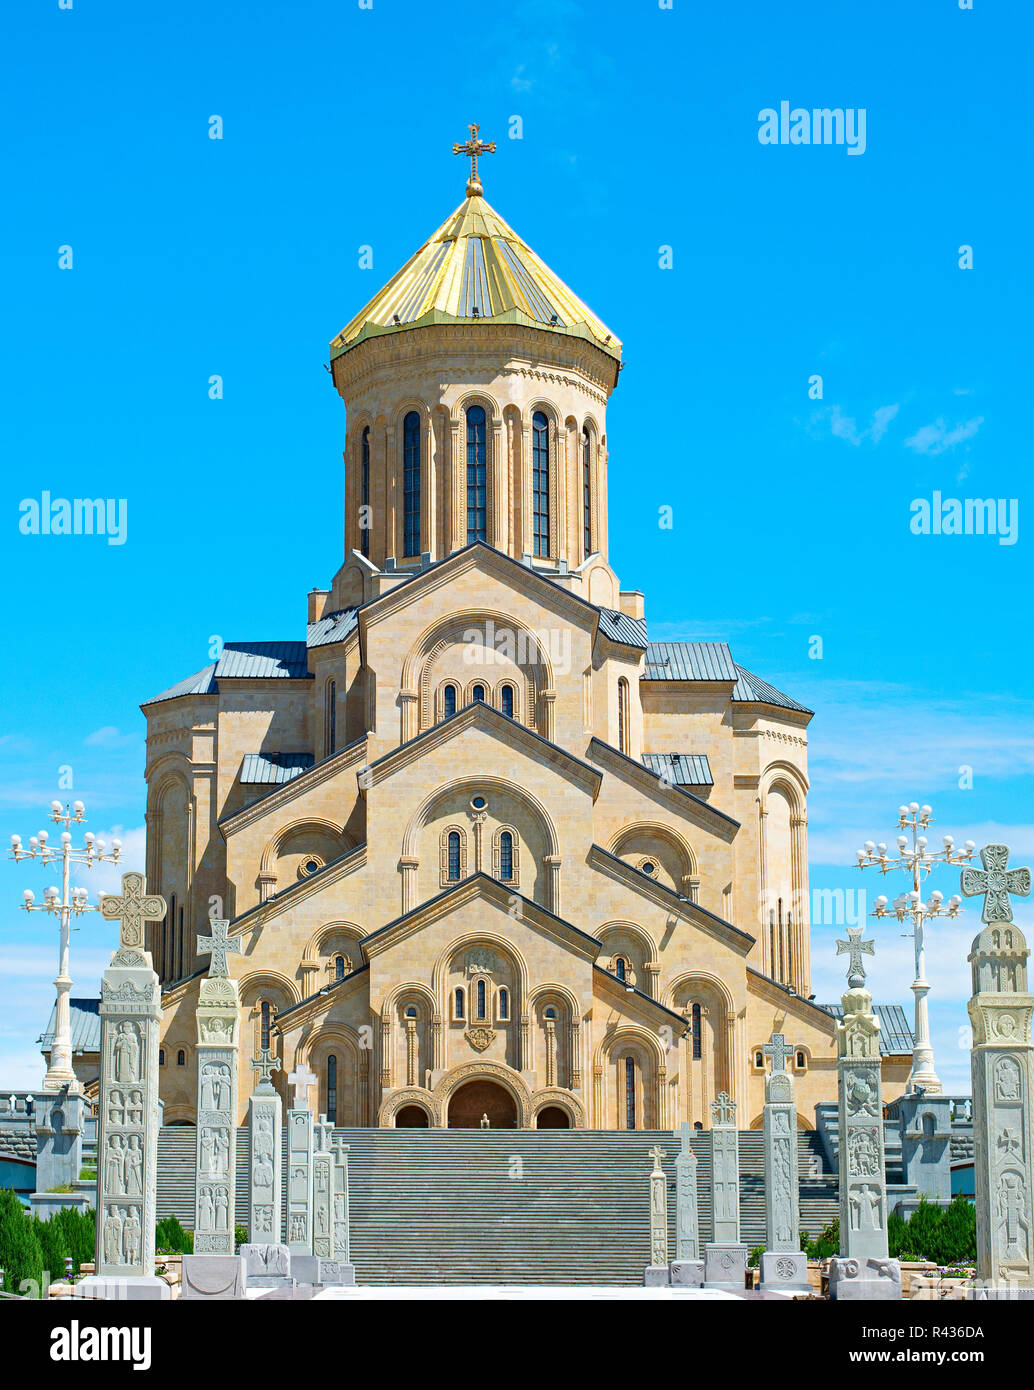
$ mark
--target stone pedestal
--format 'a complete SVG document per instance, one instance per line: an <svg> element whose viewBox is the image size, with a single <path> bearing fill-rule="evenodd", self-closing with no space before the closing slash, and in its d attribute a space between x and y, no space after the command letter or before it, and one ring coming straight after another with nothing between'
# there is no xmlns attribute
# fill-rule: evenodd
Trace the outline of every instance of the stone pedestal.
<svg viewBox="0 0 1034 1390"><path fill-rule="evenodd" d="M261 1288L266 1289L294 1287L296 1281L291 1274L291 1255L286 1245L276 1244L247 1243L240 1247L240 1255L245 1261L247 1289Z"/></svg>
<svg viewBox="0 0 1034 1390"><path fill-rule="evenodd" d="M299 1284L316 1287L352 1286L355 1282L354 1266L331 1260L326 1260L314 1255L292 1255L291 1272Z"/></svg>
<svg viewBox="0 0 1034 1390"><path fill-rule="evenodd" d="M246 1286L246 1263L244 1257L236 1255L208 1254L182 1255L181 1274L182 1280L180 1297L184 1300L207 1299L227 1300L244 1298Z"/></svg>
<svg viewBox="0 0 1034 1390"><path fill-rule="evenodd" d="M195 1216L194 1254L234 1256L238 1082L238 1030L239 1000L238 985L228 975L227 954L240 951L239 940L228 938L228 921L212 920L211 935L197 936L198 953L211 953L210 972L200 985L197 1012L197 1096Z"/></svg>
<svg viewBox="0 0 1034 1390"><path fill-rule="evenodd" d="M761 1275L761 1287L775 1292L808 1293L812 1291L808 1278L807 1258L803 1252L766 1252L761 1255L760 1265Z"/></svg>
<svg viewBox="0 0 1034 1390"><path fill-rule="evenodd" d="M699 1288L703 1286L704 1280L704 1260L685 1260L677 1259L670 1265L670 1281L672 1286L680 1287Z"/></svg>
<svg viewBox="0 0 1034 1390"><path fill-rule="evenodd" d="M56 1204L45 1201L37 1205L36 1196L65 1198L58 1205L68 1205L83 1206L83 1199L72 1194L56 1194L53 1189L75 1185L79 1180L82 1164L82 1142L85 1123L86 1102L83 1094L66 1086L56 1093L45 1092L35 1098L35 1125L37 1144L36 1176L37 1194L31 1199L33 1214L48 1220Z"/></svg>
<svg viewBox="0 0 1034 1390"><path fill-rule="evenodd" d="M165 1297L154 1282L155 1210L159 1116L158 1097L158 1058L161 1011L159 982L144 944L144 922L163 918L167 907L161 896L147 895L144 875L129 873L122 876L123 895L106 895L100 902L104 919L121 920L120 943L101 979L101 1039L98 1144L96 1277L124 1285L123 1297Z"/></svg>
<svg viewBox="0 0 1034 1390"><path fill-rule="evenodd" d="M704 1288L741 1291L745 1290L745 1277L749 1255L748 1246L737 1242L718 1242L705 1245L704 1252Z"/></svg>
<svg viewBox="0 0 1034 1390"><path fill-rule="evenodd" d="M71 1287L71 1297L85 1300L124 1301L166 1301L171 1299L171 1288L165 1281L155 1276L120 1277L100 1275L91 1275L83 1278Z"/></svg>
<svg viewBox="0 0 1034 1390"><path fill-rule="evenodd" d="M899 1260L886 1258L873 1258L861 1259L838 1257L832 1260L829 1269L829 1297L835 1301L893 1301L902 1299L902 1284Z"/></svg>

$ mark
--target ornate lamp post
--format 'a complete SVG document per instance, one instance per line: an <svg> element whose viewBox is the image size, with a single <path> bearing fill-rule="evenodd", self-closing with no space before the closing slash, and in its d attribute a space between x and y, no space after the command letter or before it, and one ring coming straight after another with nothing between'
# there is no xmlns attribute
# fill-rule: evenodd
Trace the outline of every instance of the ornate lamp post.
<svg viewBox="0 0 1034 1390"><path fill-rule="evenodd" d="M83 802L77 801L70 807L56 800L51 803L50 820L63 827L60 851L50 846L47 830L41 830L29 840L29 848L24 848L20 836L12 834L10 855L15 861L34 860L45 866L62 864L62 888L50 887L45 890L43 903L36 903L33 890L25 889L22 907L27 911L43 911L60 917L59 973L55 981L56 995L55 1029L49 1068L44 1079L44 1092L57 1092L67 1085L73 1093L81 1093L82 1088L75 1075L72 1060L69 995L73 983L69 974L70 917L99 909L88 903L88 890L83 887L70 888L70 876L72 864L91 866L103 862L118 863L121 852L121 842L115 838L109 852L104 841L86 831L82 848L74 848L68 826L85 821Z"/></svg>
<svg viewBox="0 0 1034 1390"><path fill-rule="evenodd" d="M927 998L930 987L925 977L924 929L927 921L938 916L956 917L960 909L961 897L955 894L946 901L940 890L934 890L924 903L921 884L937 865L964 866L971 860L976 847L974 841L966 841L962 850L957 849L952 835L943 835L943 849L931 851L926 833L933 819L931 806L913 803L899 807L897 853L889 856L886 844L869 841L857 853L858 867L863 868L875 866L883 873L899 869L911 876L912 890L901 894L891 904L883 894L876 898L872 915L877 918L894 917L900 922L911 921L912 931L903 934L913 936L915 952L915 978L911 986L915 999L915 1037L909 1089L913 1091L921 1088L932 1093L940 1092L942 1087L934 1069L933 1051L930 1036Z"/></svg>

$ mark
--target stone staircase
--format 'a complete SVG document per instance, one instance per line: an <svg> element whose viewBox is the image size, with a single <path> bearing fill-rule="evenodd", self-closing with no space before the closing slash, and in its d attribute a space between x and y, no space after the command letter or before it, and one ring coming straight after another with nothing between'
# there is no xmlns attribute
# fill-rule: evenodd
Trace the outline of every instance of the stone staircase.
<svg viewBox="0 0 1034 1390"><path fill-rule="evenodd" d="M540 1283L638 1285L649 1258L649 1151L657 1144L666 1152L662 1165L669 1177L669 1245L675 1250L674 1162L680 1143L669 1131L499 1131L340 1129L335 1132L350 1146L351 1254L360 1284ZM160 1132L157 1216L176 1214L187 1229L193 1226L195 1131L188 1127L167 1127ZM837 1180L823 1169L819 1136L799 1134L802 1227L815 1236L837 1213ZM740 1135L742 1237L749 1246L764 1243L763 1151L760 1131ZM711 1238L711 1135L705 1130L692 1136L697 1158L701 1239ZM238 1137L236 1221L246 1226L248 1206L247 1128Z"/></svg>

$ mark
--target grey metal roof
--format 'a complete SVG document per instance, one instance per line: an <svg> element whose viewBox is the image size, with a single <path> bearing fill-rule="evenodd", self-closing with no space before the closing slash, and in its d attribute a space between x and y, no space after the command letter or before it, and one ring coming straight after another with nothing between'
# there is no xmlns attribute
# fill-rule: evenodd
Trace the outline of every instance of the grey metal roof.
<svg viewBox="0 0 1034 1390"><path fill-rule="evenodd" d="M218 693L218 680L226 678L267 678L278 677L294 679L309 679L306 643L297 641L277 642L238 641L224 644L219 661L144 702L148 705L186 695L204 695Z"/></svg>
<svg viewBox="0 0 1034 1390"><path fill-rule="evenodd" d="M880 1036L881 1055L904 1055L913 1053L914 1037L904 1007L896 1004L873 1004L873 1010L881 1023ZM843 1013L841 1005L827 1005L823 1004L818 1006L837 1019L842 1019Z"/></svg>
<svg viewBox="0 0 1034 1390"><path fill-rule="evenodd" d="M644 648L648 647L647 631L645 620L631 617L621 612L600 607L599 611L600 615L599 624L600 631L610 639L628 645Z"/></svg>
<svg viewBox="0 0 1034 1390"><path fill-rule="evenodd" d="M308 625L307 636L307 647L314 647L332 644L344 640L358 625L358 608L353 607L325 615L320 619Z"/></svg>
<svg viewBox="0 0 1034 1390"><path fill-rule="evenodd" d="M101 1022L99 1012L100 998L69 998L71 1037L73 1052L99 1052L101 1041ZM39 1040L42 1050L49 1050L52 1044L56 1025L56 1005L52 1009L46 1031Z"/></svg>
<svg viewBox="0 0 1034 1390"><path fill-rule="evenodd" d="M297 641L281 642L235 642L225 644L215 670L215 678L260 678L281 677L295 679L308 678L307 654L306 643Z"/></svg>
<svg viewBox="0 0 1034 1390"><path fill-rule="evenodd" d="M242 784L281 784L292 780L314 764L314 754L307 752L270 752L245 754L239 779Z"/></svg>
<svg viewBox="0 0 1034 1390"><path fill-rule="evenodd" d="M770 684L742 667L736 666L739 678L732 694L733 702L757 702L766 703L811 714L811 710L780 691Z"/></svg>
<svg viewBox="0 0 1034 1390"><path fill-rule="evenodd" d="M642 758L644 765L673 784L681 786L713 786L713 777L707 755L675 752L670 753L643 753Z"/></svg>
<svg viewBox="0 0 1034 1390"><path fill-rule="evenodd" d="M647 645L644 678L650 680L712 681L737 681L738 671L727 643L676 641L672 642L652 642Z"/></svg>

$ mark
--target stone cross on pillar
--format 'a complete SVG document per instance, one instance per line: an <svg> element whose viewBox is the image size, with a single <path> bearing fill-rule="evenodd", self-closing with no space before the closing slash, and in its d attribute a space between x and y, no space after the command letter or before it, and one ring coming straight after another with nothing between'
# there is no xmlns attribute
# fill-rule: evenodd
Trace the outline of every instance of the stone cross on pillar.
<svg viewBox="0 0 1034 1390"><path fill-rule="evenodd" d="M280 1069L280 1060L271 1056L268 1049L262 1049L258 1057L249 1064L261 1076L249 1103L250 1162L250 1205L249 1240L256 1244L279 1245L282 1235L282 1115L281 1100L270 1079L273 1072Z"/></svg>
<svg viewBox="0 0 1034 1390"><path fill-rule="evenodd" d="M309 1092L312 1085L316 1083L318 1079L316 1075L309 1071L308 1067L304 1063L296 1067L295 1071L288 1076L288 1083L292 1087L294 1108L301 1110L309 1109Z"/></svg>
<svg viewBox="0 0 1034 1390"><path fill-rule="evenodd" d="M762 1287L792 1291L808 1291L806 1256L800 1251L797 1119L793 1078L784 1065L794 1050L786 1046L784 1035L775 1032L762 1050L771 1059L772 1067L765 1079L765 1102L763 1112L764 1172L766 1224L766 1247L761 1259Z"/></svg>
<svg viewBox="0 0 1034 1390"><path fill-rule="evenodd" d="M331 1141L334 1125L322 1114L314 1127L313 1182L313 1254L325 1259L334 1259L336 1254L333 1221L335 1176L335 1163L331 1148Z"/></svg>
<svg viewBox="0 0 1034 1390"><path fill-rule="evenodd" d="M210 971L200 985L197 1012L197 1098L195 1214L194 1254L233 1255L235 1250L236 1146L238 1119L238 1060L239 988L229 975L227 954L240 951L240 941L227 937L229 922L213 919L211 936L197 936L197 954L210 953Z"/></svg>
<svg viewBox="0 0 1034 1390"><path fill-rule="evenodd" d="M349 1197L348 1167L349 1145L337 1136L332 1136L331 1143L335 1164L334 1219L334 1244L337 1260L344 1265L350 1266Z"/></svg>
<svg viewBox="0 0 1034 1390"><path fill-rule="evenodd" d="M740 1241L738 1131L735 1118L736 1104L724 1090L711 1105L712 1117L713 1207L713 1241L705 1246L705 1287L743 1289L748 1250Z"/></svg>
<svg viewBox="0 0 1034 1390"><path fill-rule="evenodd" d="M145 924L165 917L166 903L160 895L147 895L144 874L128 873L122 876L122 896L107 895L100 904L103 918L120 921L120 943L102 977L100 1010L101 1032L97 1191L96 1275L77 1286L83 1294L114 1298L132 1296L133 1290L159 1285L154 1275L157 1144L159 1124L158 1059L160 1026L162 1017L160 985L144 942Z"/></svg>
<svg viewBox="0 0 1034 1390"><path fill-rule="evenodd" d="M292 1254L313 1254L313 1230L312 1226L314 1187L313 1159L314 1155L314 1136L313 1115L308 1105L309 1089L317 1079L303 1063L287 1078L294 1091L295 1104L288 1112L288 1172L287 1245Z"/></svg>
<svg viewBox="0 0 1034 1390"><path fill-rule="evenodd" d="M667 1178L660 1163L666 1153L656 1144L648 1154L653 1160L653 1168L650 1177L650 1264L644 1272L644 1284L650 1286L658 1284L667 1285L670 1280L668 1252L667 1199Z"/></svg>
<svg viewBox="0 0 1034 1390"><path fill-rule="evenodd" d="M683 1122L680 1128L681 1150L675 1161L676 1181L676 1262L697 1261L699 1257L699 1233L697 1179L697 1160L691 1145L691 1128L688 1122Z"/></svg>
<svg viewBox="0 0 1034 1390"><path fill-rule="evenodd" d="M862 928L848 928L849 943L838 942L838 954L849 953L848 990L842 995L842 1018L836 1029L838 1055L839 1117L840 1258L833 1259L830 1271L830 1297L836 1300L895 1299L902 1297L899 1261L888 1259L888 1225L879 1022L872 1010L872 995L864 988L865 976L860 953L874 954L873 942L862 942Z"/></svg>
<svg viewBox="0 0 1034 1390"><path fill-rule="evenodd" d="M1034 999L1028 988L1028 950L1023 932L1014 925L1009 894L1030 892L1030 871L1025 869L1007 870L1008 846L990 845L980 852L985 872L965 868L962 874L962 893L986 892L982 919L986 925L974 940L968 959L972 967L973 993L968 1009L973 1031L972 1078L977 1260L977 1277L986 1286L975 1293L976 1298L1005 1297L1007 1291L1034 1286L1034 1165L1031 1148L1034 1138L1034 1050L1031 1033Z"/></svg>

